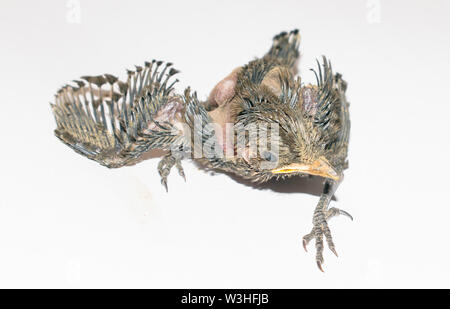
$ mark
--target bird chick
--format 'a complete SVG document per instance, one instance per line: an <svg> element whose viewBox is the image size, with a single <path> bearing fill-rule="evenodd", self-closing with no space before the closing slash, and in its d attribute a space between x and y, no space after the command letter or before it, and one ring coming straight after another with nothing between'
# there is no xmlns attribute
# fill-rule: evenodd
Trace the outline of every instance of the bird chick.
<svg viewBox="0 0 450 309"><path fill-rule="evenodd" d="M348 106L345 95L347 85L340 74L334 74L329 61L324 56L315 73L317 85L304 85L299 77L295 77L299 52L300 36L298 30L276 34L271 48L264 56L234 70L214 87L206 101L201 102L189 88L181 95L175 93L173 77L178 71L172 68L172 64L154 60L128 73L128 80L124 82L109 74L82 77L83 81L76 80L74 85L67 85L60 89L55 97L55 104L51 104L57 125L54 135L77 152L110 168L125 166L136 161L145 152L151 149L161 149L169 151L158 164L161 181L167 191L167 179L172 167L176 166L180 175L185 177L180 161L185 158L191 158L208 168L230 172L255 182L264 182L274 178L317 176L324 178L323 192L313 214L313 228L303 239L304 249L313 238L316 246L316 263L322 272L324 237L331 252L337 255L328 224L329 219L337 215L351 216L345 211L329 206L335 191L343 178L343 172L347 167L347 155L350 125Z"/></svg>

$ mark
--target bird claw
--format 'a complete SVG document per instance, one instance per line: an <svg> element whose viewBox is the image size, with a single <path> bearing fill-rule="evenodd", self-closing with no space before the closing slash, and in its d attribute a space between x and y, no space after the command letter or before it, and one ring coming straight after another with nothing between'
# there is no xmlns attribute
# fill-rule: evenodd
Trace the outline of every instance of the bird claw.
<svg viewBox="0 0 450 309"><path fill-rule="evenodd" d="M179 175L183 177L184 181L186 181L185 175L181 163L181 159L175 157L171 155L173 154L169 154L165 156L164 156L162 160L159 162L158 166L158 170L161 177L161 183L165 188L167 193L168 191L167 179L170 172L170 171L174 165L177 167Z"/></svg>
<svg viewBox="0 0 450 309"><path fill-rule="evenodd" d="M349 218L353 221L353 217L347 212L343 210L339 209L339 214L342 215L343 215Z"/></svg>
<svg viewBox="0 0 450 309"><path fill-rule="evenodd" d="M178 170L179 175L183 178L186 183L186 178L183 167L182 166L180 161L176 161L176 166Z"/></svg>
<svg viewBox="0 0 450 309"><path fill-rule="evenodd" d="M303 243L303 247L306 252L308 252L307 247L307 243L304 238L302 242Z"/></svg>
<svg viewBox="0 0 450 309"><path fill-rule="evenodd" d="M319 269L320 269L323 273L324 271L322 267L322 263L319 261L317 261L317 265Z"/></svg>
<svg viewBox="0 0 450 309"><path fill-rule="evenodd" d="M348 217L353 220L352 216L348 213L342 210L335 208L330 208L328 211L320 210L314 214L314 226L310 233L306 234L303 238L302 242L305 250L307 253L307 246L309 242L313 239L315 239L316 251L316 263L320 271L324 272L322 265L324 261L323 258L323 236L325 239L331 252L337 256L338 258L338 254L336 250L332 239L331 232L328 226L328 221L331 217L339 215L343 215Z"/></svg>
<svg viewBox="0 0 450 309"><path fill-rule="evenodd" d="M305 235L302 240L304 250L307 252L308 252L307 247L308 244L313 237L314 239L313 231L309 232L311 233Z"/></svg>
<svg viewBox="0 0 450 309"><path fill-rule="evenodd" d="M330 252L331 250L335 255L337 258L338 256L337 252L335 248L330 248Z"/></svg>
<svg viewBox="0 0 450 309"><path fill-rule="evenodd" d="M168 193L168 190L167 179L163 179L165 178L161 179L161 183L164 187L167 193Z"/></svg>

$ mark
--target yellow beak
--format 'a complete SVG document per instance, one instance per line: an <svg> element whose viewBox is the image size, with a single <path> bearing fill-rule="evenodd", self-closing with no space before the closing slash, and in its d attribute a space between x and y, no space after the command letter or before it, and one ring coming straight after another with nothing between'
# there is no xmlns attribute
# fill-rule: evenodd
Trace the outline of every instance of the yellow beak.
<svg viewBox="0 0 450 309"><path fill-rule="evenodd" d="M271 170L272 173L277 174L302 173L329 178L335 180L339 180L340 176L339 175L324 158L321 158L310 164L294 163L275 169Z"/></svg>

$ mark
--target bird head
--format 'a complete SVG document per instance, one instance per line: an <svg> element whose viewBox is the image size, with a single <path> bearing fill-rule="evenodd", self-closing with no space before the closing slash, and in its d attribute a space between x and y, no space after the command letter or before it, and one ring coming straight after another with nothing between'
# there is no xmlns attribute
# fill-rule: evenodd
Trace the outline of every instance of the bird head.
<svg viewBox="0 0 450 309"><path fill-rule="evenodd" d="M313 175L338 180L340 176L327 159L328 151L322 140L320 132L312 125L312 121L303 118L297 109L292 109L288 107L267 102L242 113L239 122L244 133L238 134L237 142L238 148L237 152L257 177L269 178L276 177L287 177L295 175Z"/></svg>
<svg viewBox="0 0 450 309"><path fill-rule="evenodd" d="M319 176L335 180L339 180L341 176L337 169L330 162L332 148L329 142L329 135L333 133L328 124L329 119L326 126L317 123L317 113L320 90L317 86L305 86L301 84L300 79L295 80L281 76L279 80L279 89L278 93L263 83L257 85L249 83L240 89L239 96L240 106L235 115L235 122L246 134L238 134L237 143L237 152L251 171L249 175L256 181L262 181L275 177L289 177L295 175L310 175ZM333 117L332 113L327 117Z"/></svg>

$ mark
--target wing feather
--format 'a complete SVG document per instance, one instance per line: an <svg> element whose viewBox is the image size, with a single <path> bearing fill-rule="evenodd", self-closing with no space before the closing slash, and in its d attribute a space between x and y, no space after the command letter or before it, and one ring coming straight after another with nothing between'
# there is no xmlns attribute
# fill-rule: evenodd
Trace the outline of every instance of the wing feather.
<svg viewBox="0 0 450 309"><path fill-rule="evenodd" d="M183 102L181 98L173 93L173 86L178 80L172 78L178 71L172 68L172 64L154 60L146 63L144 67L136 66L136 70L127 70L127 82L122 82L115 75L107 74L96 76L84 76L70 84L61 88L55 96L55 103L51 105L57 126L54 133L61 141L77 152L110 168L123 166L134 160L144 152L153 148L170 149L171 145L180 138L179 133L174 127L175 115L183 110Z"/></svg>

